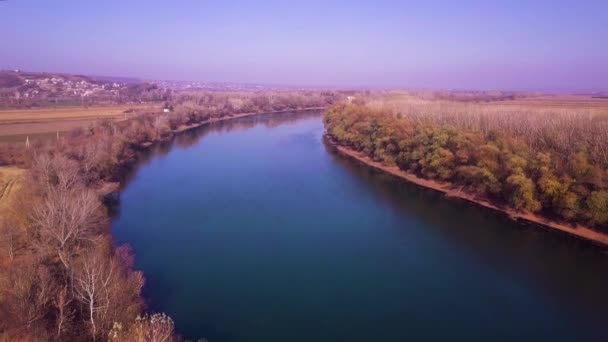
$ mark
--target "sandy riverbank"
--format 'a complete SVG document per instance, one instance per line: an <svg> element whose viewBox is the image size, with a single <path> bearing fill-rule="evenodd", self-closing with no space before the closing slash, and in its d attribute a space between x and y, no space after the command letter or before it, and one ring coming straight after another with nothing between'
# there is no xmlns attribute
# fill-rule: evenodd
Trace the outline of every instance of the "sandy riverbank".
<svg viewBox="0 0 608 342"><path fill-rule="evenodd" d="M450 184L441 183L436 181L421 178L400 169L396 166L390 166L380 162L376 162L364 154L340 145L328 137L328 141L337 148L339 152L369 166L388 173L423 187L435 190L445 194L448 197L459 198L505 214L515 220L531 223L549 230L561 232L593 243L602 247L608 247L608 235L586 227L553 221L535 214L519 212L509 208L500 207L488 201L466 193L456 189Z"/></svg>

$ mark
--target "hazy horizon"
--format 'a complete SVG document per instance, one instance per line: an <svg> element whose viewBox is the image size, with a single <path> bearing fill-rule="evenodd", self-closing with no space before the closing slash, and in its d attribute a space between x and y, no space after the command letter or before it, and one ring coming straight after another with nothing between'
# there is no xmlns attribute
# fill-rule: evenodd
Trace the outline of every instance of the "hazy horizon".
<svg viewBox="0 0 608 342"><path fill-rule="evenodd" d="M310 1L304 3L236 1L182 1L170 4L163 1L106 1L102 2L9 0L0 2L0 29L6 33L0 52L0 68L165 80L246 83L326 87L416 88L563 91L608 91L608 45L600 43L608 40L608 2L592 1L583 4L572 1L538 1L532 4L517 1L499 4L477 1L460 4L433 2L416 4L388 1L369 3L328 2Z"/></svg>

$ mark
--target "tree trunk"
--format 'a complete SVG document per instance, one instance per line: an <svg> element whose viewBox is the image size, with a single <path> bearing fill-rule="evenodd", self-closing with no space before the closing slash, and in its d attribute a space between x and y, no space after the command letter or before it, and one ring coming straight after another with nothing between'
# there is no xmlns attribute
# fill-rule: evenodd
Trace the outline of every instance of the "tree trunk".
<svg viewBox="0 0 608 342"><path fill-rule="evenodd" d="M96 335L96 327L94 319L94 298L92 297L91 296L89 305L90 317L90 323L91 321L93 339L95 339Z"/></svg>

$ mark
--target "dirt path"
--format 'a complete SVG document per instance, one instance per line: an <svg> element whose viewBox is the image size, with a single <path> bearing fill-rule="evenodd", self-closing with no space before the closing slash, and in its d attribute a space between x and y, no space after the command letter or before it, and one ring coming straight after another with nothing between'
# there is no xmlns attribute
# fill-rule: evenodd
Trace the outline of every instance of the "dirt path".
<svg viewBox="0 0 608 342"><path fill-rule="evenodd" d="M18 190L20 183L24 170L14 167L0 167L0 213L8 206L14 195Z"/></svg>
<svg viewBox="0 0 608 342"><path fill-rule="evenodd" d="M586 227L578 225L574 225L553 221L537 215L519 212L512 209L499 207L486 200L477 197L454 189L452 185L421 178L413 174L404 171L395 166L389 166L379 162L374 161L362 153L350 149L340 145L330 139L328 139L337 149L341 153L367 165L391 174L423 187L432 189L443 193L448 197L459 198L508 215L511 219L525 221L547 229L561 232L585 240L590 241L602 247L608 247L608 235Z"/></svg>
<svg viewBox="0 0 608 342"><path fill-rule="evenodd" d="M3 187L0 191L0 202L1 202L6 198L8 198L9 194L11 191L13 187L16 182L16 179L10 179L9 181L5 183Z"/></svg>

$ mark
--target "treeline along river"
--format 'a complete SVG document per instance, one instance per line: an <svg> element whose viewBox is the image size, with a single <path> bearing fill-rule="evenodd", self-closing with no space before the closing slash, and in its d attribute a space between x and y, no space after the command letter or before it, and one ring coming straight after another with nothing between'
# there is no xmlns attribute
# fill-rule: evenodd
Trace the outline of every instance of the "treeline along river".
<svg viewBox="0 0 608 342"><path fill-rule="evenodd" d="M608 337L608 257L596 248L551 233L518 224L498 214L420 188L374 170L338 153L323 138L322 112L256 116L211 125L182 134L171 142L155 147L127 180L113 223L113 231L118 242L131 244L136 256L136 266L146 274L145 296L151 309L168 313L175 320L177 330L187 338L205 337L211 342L408 341L451 341L476 340L507 341L605 341Z"/></svg>

